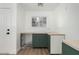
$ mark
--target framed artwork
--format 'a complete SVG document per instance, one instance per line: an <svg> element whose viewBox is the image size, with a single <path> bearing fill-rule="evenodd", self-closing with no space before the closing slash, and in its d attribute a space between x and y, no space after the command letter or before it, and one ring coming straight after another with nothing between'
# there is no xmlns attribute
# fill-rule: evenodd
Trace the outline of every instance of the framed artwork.
<svg viewBox="0 0 79 59"><path fill-rule="evenodd" d="M40 17L32 17L32 27L46 27L46 22L47 24L46 20L46 17L42 17L44 16Z"/></svg>

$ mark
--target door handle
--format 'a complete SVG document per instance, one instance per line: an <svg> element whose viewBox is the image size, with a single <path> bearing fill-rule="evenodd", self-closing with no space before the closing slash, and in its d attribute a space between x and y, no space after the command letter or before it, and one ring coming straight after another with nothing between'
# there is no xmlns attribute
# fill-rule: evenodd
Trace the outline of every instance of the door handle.
<svg viewBox="0 0 79 59"><path fill-rule="evenodd" d="M11 33L7 32L6 34L9 35Z"/></svg>

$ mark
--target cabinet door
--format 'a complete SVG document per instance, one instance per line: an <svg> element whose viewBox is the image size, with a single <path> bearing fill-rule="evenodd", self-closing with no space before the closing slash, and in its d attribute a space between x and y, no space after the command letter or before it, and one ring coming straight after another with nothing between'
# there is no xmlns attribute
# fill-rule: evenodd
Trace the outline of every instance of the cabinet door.
<svg viewBox="0 0 79 59"><path fill-rule="evenodd" d="M49 39L47 34L33 34L33 42L32 40L33 44L33 47L48 47L48 44L49 40L48 42Z"/></svg>
<svg viewBox="0 0 79 59"><path fill-rule="evenodd" d="M35 47L39 47L39 42L38 35L37 34L33 34L32 37L32 46Z"/></svg>
<svg viewBox="0 0 79 59"><path fill-rule="evenodd" d="M41 34L39 41L40 41L39 44L40 42L40 47L48 47L48 46L49 40L48 42L49 38L48 39L49 35L45 34Z"/></svg>
<svg viewBox="0 0 79 59"><path fill-rule="evenodd" d="M62 54L62 41L64 38L64 36L51 36L50 47L50 53L53 54Z"/></svg>

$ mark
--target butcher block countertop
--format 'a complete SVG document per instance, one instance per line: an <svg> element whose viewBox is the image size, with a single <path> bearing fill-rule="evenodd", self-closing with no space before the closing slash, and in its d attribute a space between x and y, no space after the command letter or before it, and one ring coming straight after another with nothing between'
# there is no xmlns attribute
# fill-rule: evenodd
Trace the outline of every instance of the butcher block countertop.
<svg viewBox="0 0 79 59"><path fill-rule="evenodd" d="M54 32L42 33L38 32L40 33L36 32L23 32L20 34L45 34L52 35L55 36L53 35L59 36L63 36L61 35L65 36L65 34Z"/></svg>
<svg viewBox="0 0 79 59"><path fill-rule="evenodd" d="M65 34L54 32L49 32L48 35L57 36L65 36Z"/></svg>
<svg viewBox="0 0 79 59"><path fill-rule="evenodd" d="M44 33L38 32L40 33L36 32L23 32L20 34L43 34L54 35L61 35L59 36L64 35L65 35L65 34L54 32L50 32Z"/></svg>
<svg viewBox="0 0 79 59"><path fill-rule="evenodd" d="M38 32L40 33L36 32L23 32L20 34L49 34L47 33L42 33Z"/></svg>
<svg viewBox="0 0 79 59"><path fill-rule="evenodd" d="M66 39L62 41L64 42L64 43L73 48L77 50L78 52L79 50L79 40L70 40Z"/></svg>

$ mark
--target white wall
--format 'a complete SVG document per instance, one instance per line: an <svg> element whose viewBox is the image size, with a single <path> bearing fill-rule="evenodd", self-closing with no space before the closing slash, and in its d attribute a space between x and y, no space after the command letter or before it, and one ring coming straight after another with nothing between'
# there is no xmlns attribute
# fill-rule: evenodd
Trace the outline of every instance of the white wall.
<svg viewBox="0 0 79 59"><path fill-rule="evenodd" d="M47 32L54 31L56 30L55 24L56 26L56 22L53 16L53 12L51 11L26 11L26 16L25 23L24 32L45 32L43 33ZM35 16L43 16L47 17L47 26L45 27L32 27L32 17ZM51 29L52 27L52 31Z"/></svg>
<svg viewBox="0 0 79 59"><path fill-rule="evenodd" d="M20 37L23 30L24 32L24 26L25 22L24 24L25 20L25 16L24 18L25 14L24 9L20 6L22 5L17 4L17 51L19 51L21 47L20 46L20 41L21 37Z"/></svg>
<svg viewBox="0 0 79 59"><path fill-rule="evenodd" d="M59 4L61 5L57 8L56 9L54 12L56 17L57 22L56 22L58 27L57 31L61 33L65 33L66 35L66 39L79 39L79 35L78 37L79 33L79 26L78 28L79 22L79 4Z"/></svg>

